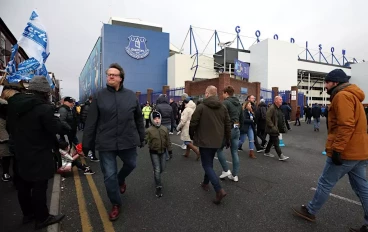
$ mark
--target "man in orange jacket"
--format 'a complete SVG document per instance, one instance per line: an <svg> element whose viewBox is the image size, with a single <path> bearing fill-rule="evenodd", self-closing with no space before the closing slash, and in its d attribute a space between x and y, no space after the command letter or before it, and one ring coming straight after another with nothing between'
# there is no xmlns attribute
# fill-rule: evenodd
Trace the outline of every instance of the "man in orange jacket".
<svg viewBox="0 0 368 232"><path fill-rule="evenodd" d="M365 220L364 225L360 228L355 229L351 228L350 231L368 232L368 183L366 177L366 171L368 160L368 145L367 122L366 116L362 102L365 97L364 92L356 85L349 83L349 78L342 69L335 69L328 74L325 79L325 86L329 95L331 100L331 104L329 108L328 127L328 136L326 144L327 160L322 174L319 179L318 184L313 200L306 206L293 207L294 214L310 221L315 221L315 216L327 200L332 189L338 181L340 179L347 174L352 188L360 200L362 204L365 216Z"/></svg>

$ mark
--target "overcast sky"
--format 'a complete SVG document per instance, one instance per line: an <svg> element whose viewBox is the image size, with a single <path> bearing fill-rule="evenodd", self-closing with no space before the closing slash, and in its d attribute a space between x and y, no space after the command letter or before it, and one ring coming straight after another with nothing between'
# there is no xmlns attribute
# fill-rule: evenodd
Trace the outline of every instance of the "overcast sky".
<svg viewBox="0 0 368 232"><path fill-rule="evenodd" d="M233 33L236 25L241 26L241 35L253 37L256 30L260 30L262 39L278 34L280 40L289 41L292 36L301 47L305 46L305 41L309 40L309 47L318 50L318 44L322 44L324 51L328 52L333 45L339 58L342 49L346 49L347 56L359 59L368 59L368 51L367 42L368 32L367 28L368 24L367 18L368 0L261 0L255 1L233 0L188 0L184 1L162 0L149 1L139 0L130 1L122 0L1 0L0 16L18 40L27 22L32 10L36 8L48 32L50 41L50 56L46 64L49 71L54 72L57 78L62 79L62 95L78 98L78 77L101 31L102 22L107 23L110 16L126 18L138 18L145 21L162 25L164 31L170 33L170 42L181 48L190 25ZM201 53L211 36L211 32L199 29L195 29L198 44ZM243 39L247 50L254 41L252 38ZM231 40L233 36L220 34L221 41ZM204 53L209 53L213 51L214 44L212 42ZM189 49L189 46L187 42L184 47L186 53Z"/></svg>

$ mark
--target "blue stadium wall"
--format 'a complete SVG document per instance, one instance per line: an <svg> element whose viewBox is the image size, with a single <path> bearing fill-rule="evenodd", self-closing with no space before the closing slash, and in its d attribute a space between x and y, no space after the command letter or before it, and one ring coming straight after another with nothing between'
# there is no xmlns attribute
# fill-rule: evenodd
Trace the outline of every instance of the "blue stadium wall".
<svg viewBox="0 0 368 232"><path fill-rule="evenodd" d="M123 67L125 74L124 86L129 89L146 93L147 89L151 88L155 91L162 91L162 86L167 84L167 59L169 56L169 34L167 33L141 29L115 25L104 24L101 31L102 43L102 64L103 76L102 80L104 87L106 83L105 71L111 63L118 63ZM146 39L145 46L149 49L149 53L147 57L140 59L133 58L127 53L126 48L129 44L129 36L138 36Z"/></svg>
<svg viewBox="0 0 368 232"><path fill-rule="evenodd" d="M89 96L93 95L95 92L103 87L103 84L101 72L101 37L99 37L93 49L90 54L82 71L79 77L79 102L83 103L87 100Z"/></svg>

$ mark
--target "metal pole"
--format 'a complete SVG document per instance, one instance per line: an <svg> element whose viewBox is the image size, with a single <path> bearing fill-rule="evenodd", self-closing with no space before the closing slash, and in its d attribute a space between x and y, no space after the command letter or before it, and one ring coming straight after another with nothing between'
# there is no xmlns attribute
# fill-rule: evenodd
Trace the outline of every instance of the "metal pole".
<svg viewBox="0 0 368 232"><path fill-rule="evenodd" d="M231 62L229 65L229 70L230 76L231 78Z"/></svg>
<svg viewBox="0 0 368 232"><path fill-rule="evenodd" d="M224 45L224 74L226 71L226 45Z"/></svg>
<svg viewBox="0 0 368 232"><path fill-rule="evenodd" d="M311 96L310 81L310 73L309 71L308 78L308 105L311 105L311 97L309 96Z"/></svg>

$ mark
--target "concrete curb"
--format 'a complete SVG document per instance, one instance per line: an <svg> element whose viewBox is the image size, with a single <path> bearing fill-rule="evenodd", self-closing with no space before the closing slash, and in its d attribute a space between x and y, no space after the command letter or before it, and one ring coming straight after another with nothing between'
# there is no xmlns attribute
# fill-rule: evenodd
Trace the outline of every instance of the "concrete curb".
<svg viewBox="0 0 368 232"><path fill-rule="evenodd" d="M52 193L50 206L49 213L53 215L56 215L60 213L60 201L61 187L60 189L61 178L60 174L56 174L55 173L54 178ZM60 223L58 223L48 226L47 231L48 232L59 232L60 230Z"/></svg>

